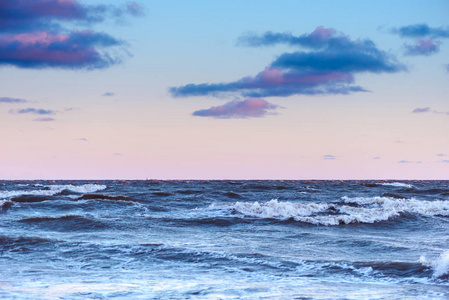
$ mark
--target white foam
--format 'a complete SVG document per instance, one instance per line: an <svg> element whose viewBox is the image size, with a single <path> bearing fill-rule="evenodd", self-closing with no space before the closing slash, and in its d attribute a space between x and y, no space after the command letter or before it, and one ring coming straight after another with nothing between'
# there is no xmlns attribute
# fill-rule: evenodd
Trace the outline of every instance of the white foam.
<svg viewBox="0 0 449 300"><path fill-rule="evenodd" d="M423 256L420 257L420 263L421 263L426 266L431 267L433 271L433 276L434 278L438 278L449 275L449 249L441 254L439 258L433 261L427 261L425 257Z"/></svg>
<svg viewBox="0 0 449 300"><path fill-rule="evenodd" d="M301 204L303 203L281 202L277 200L272 200L264 203L254 202L236 202L231 208L239 213L250 217L265 218L272 218L282 220L293 218L294 220L318 225L325 225L330 226L342 224L359 223L372 223L385 221L398 216L402 213L408 213L429 216L440 215L445 216L449 215L449 201L421 201L414 199L397 199L386 197L354 198L342 197L344 204L342 204L312 203ZM349 205L344 205L349 204L358 204L357 206Z"/></svg>
<svg viewBox="0 0 449 300"><path fill-rule="evenodd" d="M260 204L257 201L252 203L244 202L238 202L232 207L237 211L246 215L263 218L275 218L286 219L293 218L299 216L306 216L327 210L329 208L329 204L321 203L302 204L298 203L284 202L279 202L275 199L268 202Z"/></svg>
<svg viewBox="0 0 449 300"><path fill-rule="evenodd" d="M19 196L23 195L44 196L52 196L61 192L64 190L69 190L78 193L90 193L106 189L107 187L106 185L92 184L85 184L80 186L68 185L49 185L47 189L41 190L43 189L35 190L20 190L6 191L0 192L0 198L10 198Z"/></svg>
<svg viewBox="0 0 449 300"><path fill-rule="evenodd" d="M386 186L401 187L410 188L414 188L414 186L410 184L399 182L389 182L385 183L381 183L381 185Z"/></svg>

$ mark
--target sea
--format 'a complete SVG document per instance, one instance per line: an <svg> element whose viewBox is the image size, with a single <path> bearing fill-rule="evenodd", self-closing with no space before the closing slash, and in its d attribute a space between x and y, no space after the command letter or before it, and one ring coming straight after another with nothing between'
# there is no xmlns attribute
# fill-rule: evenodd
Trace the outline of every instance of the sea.
<svg viewBox="0 0 449 300"><path fill-rule="evenodd" d="M0 299L449 299L449 181L274 181L261 180L180 181L143 180L139 181L0 181Z"/></svg>

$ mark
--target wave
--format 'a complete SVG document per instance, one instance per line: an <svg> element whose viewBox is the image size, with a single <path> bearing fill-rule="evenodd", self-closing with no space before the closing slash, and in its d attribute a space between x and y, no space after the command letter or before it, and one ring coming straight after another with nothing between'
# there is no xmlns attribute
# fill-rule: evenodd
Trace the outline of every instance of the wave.
<svg viewBox="0 0 449 300"><path fill-rule="evenodd" d="M449 278L449 250L447 250L440 255L438 259L431 261L427 261L427 259L423 256L421 256L419 262L423 265L432 268L433 272L433 278Z"/></svg>
<svg viewBox="0 0 449 300"><path fill-rule="evenodd" d="M0 211L5 211L10 208L12 207L13 203L11 201L5 200L0 200Z"/></svg>
<svg viewBox="0 0 449 300"><path fill-rule="evenodd" d="M292 219L296 221L318 225L334 226L336 225L356 223L373 223L380 222L406 215L439 216L449 216L449 201L422 201L414 199L391 198L387 197L352 198L344 197L340 203L303 203L281 202L275 199L264 203L254 202L237 202L230 207L234 211L245 216L258 218L284 220Z"/></svg>
<svg viewBox="0 0 449 300"><path fill-rule="evenodd" d="M136 199L128 196L118 195L113 195L95 194L85 194L77 198L77 200L95 200L97 199L117 201L134 201L138 199Z"/></svg>
<svg viewBox="0 0 449 300"><path fill-rule="evenodd" d="M102 221L96 220L91 216L71 215L65 215L61 216L53 217L48 216L36 217L32 217L21 219L20 222L29 224L47 228L52 230L65 231L91 230L95 229L96 230L103 229L107 227Z"/></svg>
<svg viewBox="0 0 449 300"><path fill-rule="evenodd" d="M87 184L76 186L70 184L68 185L50 185L46 186L42 189L34 190L20 190L4 191L0 192L0 198L5 199L10 199L14 197L25 196L23 195L34 196L53 196L61 193L66 190L71 192L83 194L88 193L92 193L97 191L106 189L107 187L106 185L92 184Z"/></svg>
<svg viewBox="0 0 449 300"><path fill-rule="evenodd" d="M405 188L414 188L414 186L413 185L401 182L387 182L383 183L380 183L380 185L385 186L402 187Z"/></svg>

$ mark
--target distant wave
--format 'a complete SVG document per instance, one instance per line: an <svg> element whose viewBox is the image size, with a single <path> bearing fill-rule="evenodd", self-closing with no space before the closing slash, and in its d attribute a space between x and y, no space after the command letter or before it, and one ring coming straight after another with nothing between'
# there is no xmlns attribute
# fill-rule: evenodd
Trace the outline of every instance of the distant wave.
<svg viewBox="0 0 449 300"><path fill-rule="evenodd" d="M414 188L414 186L413 185L401 182L387 182L383 183L380 183L380 185L385 186L402 187L405 188Z"/></svg>
<svg viewBox="0 0 449 300"><path fill-rule="evenodd" d="M1 191L0 194L0 198L4 199L8 199L24 195L39 196L52 196L60 193L66 190L69 191L82 194L87 193L92 193L97 191L106 189L107 187L106 185L92 184L86 184L77 186L71 185L52 185L44 186L44 189L34 190L23 190Z"/></svg>

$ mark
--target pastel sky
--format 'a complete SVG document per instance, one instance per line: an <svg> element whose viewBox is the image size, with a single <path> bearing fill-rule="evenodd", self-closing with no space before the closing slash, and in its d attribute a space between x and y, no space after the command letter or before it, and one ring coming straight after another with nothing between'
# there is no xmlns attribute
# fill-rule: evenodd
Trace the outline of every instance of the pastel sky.
<svg viewBox="0 0 449 300"><path fill-rule="evenodd" d="M230 1L164 1L0 0L0 179L378 179L449 179L449 1L443 0L336 1L332 0Z"/></svg>

